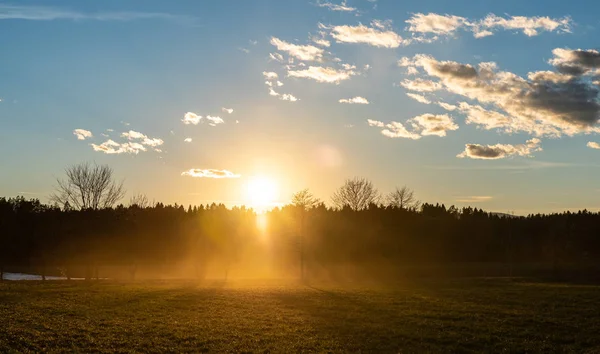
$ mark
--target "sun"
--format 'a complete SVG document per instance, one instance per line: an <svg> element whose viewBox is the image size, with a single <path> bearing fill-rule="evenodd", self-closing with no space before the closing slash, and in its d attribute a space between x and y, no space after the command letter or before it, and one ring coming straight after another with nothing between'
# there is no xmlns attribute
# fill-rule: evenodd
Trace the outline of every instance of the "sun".
<svg viewBox="0 0 600 354"><path fill-rule="evenodd" d="M251 177L247 184L247 198L252 207L257 208L265 208L271 206L273 206L277 199L278 195L278 187L276 182L271 178L260 176Z"/></svg>

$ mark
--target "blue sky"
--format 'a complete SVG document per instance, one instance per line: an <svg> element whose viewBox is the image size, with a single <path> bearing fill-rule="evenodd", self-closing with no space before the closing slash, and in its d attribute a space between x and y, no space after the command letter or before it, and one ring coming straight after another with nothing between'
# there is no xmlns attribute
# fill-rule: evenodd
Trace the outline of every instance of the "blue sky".
<svg viewBox="0 0 600 354"><path fill-rule="evenodd" d="M494 211L525 213L600 208L600 194L595 177L600 172L598 136L600 61L597 48L600 3L552 1L420 1L416 2L352 0L345 1L265 1L106 1L0 2L0 146L0 196L24 195L45 201L67 165L88 161L111 165L130 193L144 193L152 200L193 204L221 201L230 205L248 202L244 187L253 176L265 176L278 185L278 202L285 202L293 192L308 187L325 202L346 177L367 176L384 194L401 185L411 186L422 201L475 206Z"/></svg>

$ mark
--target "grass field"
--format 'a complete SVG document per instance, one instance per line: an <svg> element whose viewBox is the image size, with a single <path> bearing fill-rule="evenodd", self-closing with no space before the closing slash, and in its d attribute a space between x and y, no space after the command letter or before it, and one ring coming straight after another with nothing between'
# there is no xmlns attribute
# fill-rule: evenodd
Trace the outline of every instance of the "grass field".
<svg viewBox="0 0 600 354"><path fill-rule="evenodd" d="M157 281L128 283L106 282L5 282L0 285L0 352L39 352L46 351L107 352L399 352L581 352L600 353L600 287L526 282L496 279L413 282L395 286L362 288L355 286L338 287L327 285L304 286L290 283Z"/></svg>

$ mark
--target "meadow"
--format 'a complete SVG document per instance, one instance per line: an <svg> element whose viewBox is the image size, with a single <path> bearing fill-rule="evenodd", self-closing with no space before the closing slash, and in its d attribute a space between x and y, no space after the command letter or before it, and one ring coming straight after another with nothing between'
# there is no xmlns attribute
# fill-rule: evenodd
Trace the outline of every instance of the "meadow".
<svg viewBox="0 0 600 354"><path fill-rule="evenodd" d="M244 352L373 352L382 353L413 352L600 352L600 286L579 285L496 278L478 278L466 280L439 280L407 281L394 285L318 284L305 285L280 281L147 281L127 282L105 281L6 281L0 284L0 352Z"/></svg>

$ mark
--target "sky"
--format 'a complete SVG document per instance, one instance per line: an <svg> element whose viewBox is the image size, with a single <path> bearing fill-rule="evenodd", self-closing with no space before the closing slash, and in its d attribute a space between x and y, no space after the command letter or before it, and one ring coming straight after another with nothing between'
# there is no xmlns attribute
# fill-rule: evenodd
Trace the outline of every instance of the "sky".
<svg viewBox="0 0 600 354"><path fill-rule="evenodd" d="M519 214L585 209L600 211L600 187L595 179L600 171L600 106L599 1L394 1L390 0L306 1L259 0L255 1L105 1L0 1L0 196L21 195L46 201L67 166L87 161L111 166L128 191L127 197L143 192L150 200L188 205L221 202L229 206L253 203L247 188L267 188L271 202L286 203L294 192L308 188L325 203L346 178L367 177L384 194L406 184L422 201Z"/></svg>

